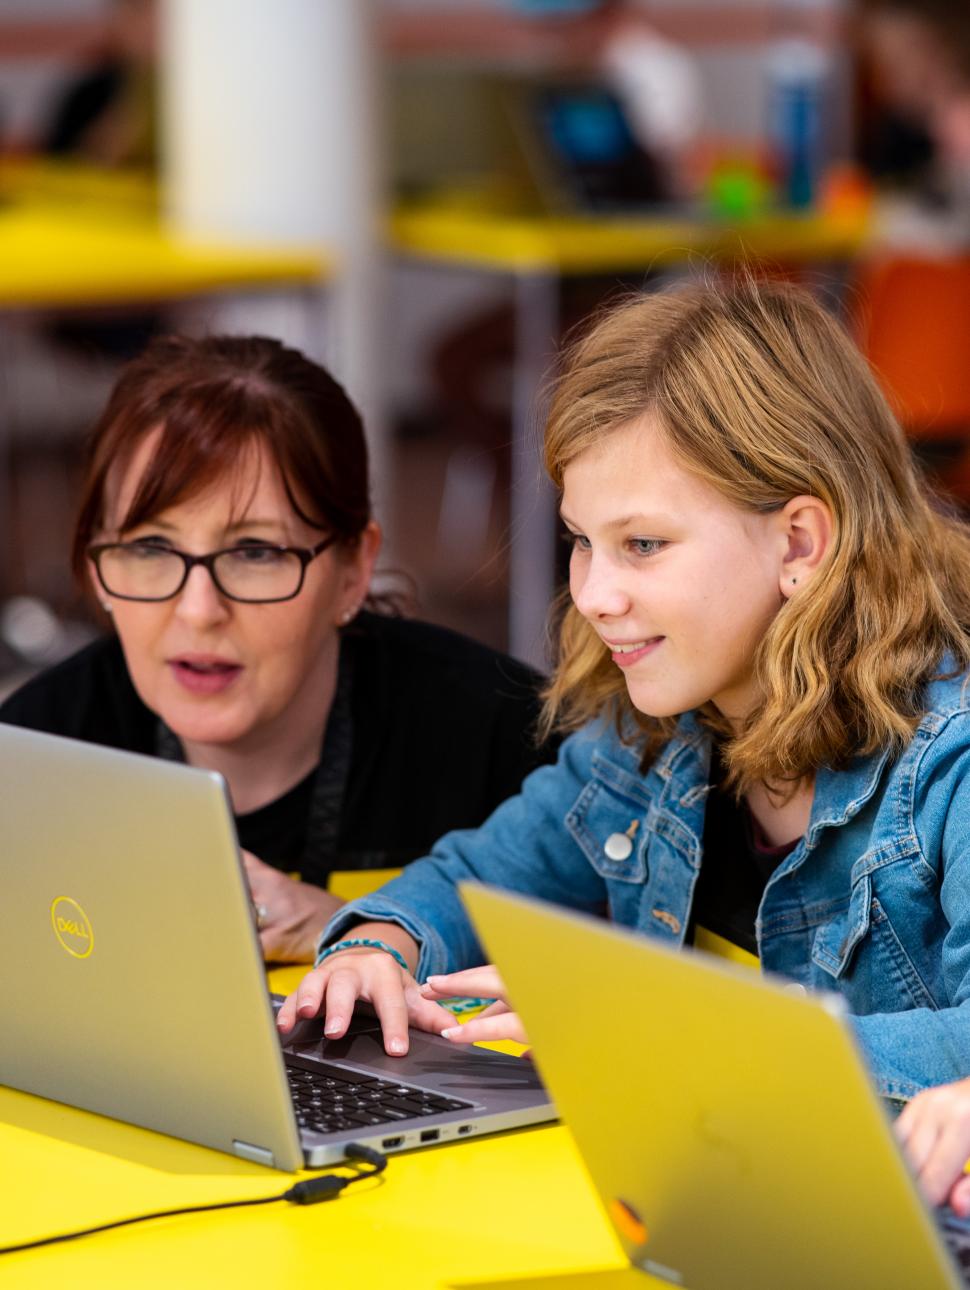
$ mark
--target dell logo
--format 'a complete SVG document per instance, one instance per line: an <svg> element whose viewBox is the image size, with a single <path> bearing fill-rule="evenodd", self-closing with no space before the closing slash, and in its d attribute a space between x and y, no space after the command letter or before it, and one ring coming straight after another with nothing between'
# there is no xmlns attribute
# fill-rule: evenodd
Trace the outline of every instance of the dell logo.
<svg viewBox="0 0 970 1290"><path fill-rule="evenodd" d="M92 952L94 943L93 932L90 921L81 906L70 897L63 896L55 898L50 907L52 928L57 939L62 948L73 957L81 959L87 958Z"/></svg>

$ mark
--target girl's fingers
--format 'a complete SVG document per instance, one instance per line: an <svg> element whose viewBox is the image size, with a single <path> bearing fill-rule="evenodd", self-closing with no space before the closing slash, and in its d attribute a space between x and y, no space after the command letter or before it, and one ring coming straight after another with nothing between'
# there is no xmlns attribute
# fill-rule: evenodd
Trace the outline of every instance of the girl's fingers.
<svg viewBox="0 0 970 1290"><path fill-rule="evenodd" d="M495 1000L493 1003L476 1014L476 1019L489 1017L495 1015L500 1015L511 1011L509 1004L502 1000Z"/></svg>
<svg viewBox="0 0 970 1290"><path fill-rule="evenodd" d="M525 1045L528 1041L523 1025L515 1012L506 1012L502 1014L486 1017L479 1016L461 1025L452 1025L443 1030L442 1035L451 1041L460 1044L468 1044L483 1041L511 1040Z"/></svg>
<svg viewBox="0 0 970 1290"><path fill-rule="evenodd" d="M963 1218L970 1217L970 1176L964 1175L953 1185L948 1198L949 1204L956 1214Z"/></svg>
<svg viewBox="0 0 970 1290"><path fill-rule="evenodd" d="M497 969L491 964L444 975L431 975L421 988L425 997L442 998L461 996L505 998L505 988Z"/></svg>
<svg viewBox="0 0 970 1290"><path fill-rule="evenodd" d="M933 1205L939 1205L945 1201L955 1182L959 1182L970 1153L970 1145L965 1125L958 1120L950 1120L944 1124L929 1158L919 1175L919 1182L926 1196Z"/></svg>
<svg viewBox="0 0 970 1290"><path fill-rule="evenodd" d="M324 1034L328 1039L338 1039L344 1035L352 1017L356 1001L360 997L361 989L360 977L356 969L350 966L334 966L326 984L326 1004Z"/></svg>
<svg viewBox="0 0 970 1290"><path fill-rule="evenodd" d="M917 1177L921 1176L935 1148L940 1131L940 1124L938 1118L934 1113L923 1117L913 1126L905 1144L904 1150L911 1167Z"/></svg>
<svg viewBox="0 0 970 1290"><path fill-rule="evenodd" d="M320 969L315 969L305 976L294 993L287 997L277 1016L278 1027L284 1034L289 1032L298 1019L314 1017L319 1013L323 1001L324 989L324 977Z"/></svg>
<svg viewBox="0 0 970 1290"><path fill-rule="evenodd" d="M452 1014L431 1000L422 997L416 986L408 986L405 990L405 998L408 1008L410 1023L417 1028L435 1034L440 1034L443 1029L453 1024L454 1020Z"/></svg>
<svg viewBox="0 0 970 1290"><path fill-rule="evenodd" d="M408 1024L408 1008L406 1004L402 979L399 972L396 979L392 978L371 993L371 1001L380 1019L385 1049L390 1056L404 1056L409 1049Z"/></svg>

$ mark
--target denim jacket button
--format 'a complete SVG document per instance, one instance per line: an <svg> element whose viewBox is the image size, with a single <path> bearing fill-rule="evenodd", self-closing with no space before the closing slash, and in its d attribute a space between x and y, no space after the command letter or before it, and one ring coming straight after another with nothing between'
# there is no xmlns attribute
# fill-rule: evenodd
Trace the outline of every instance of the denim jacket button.
<svg viewBox="0 0 970 1290"><path fill-rule="evenodd" d="M603 848L606 855L611 861L625 861L633 852L633 841L627 834L615 832L608 837Z"/></svg>

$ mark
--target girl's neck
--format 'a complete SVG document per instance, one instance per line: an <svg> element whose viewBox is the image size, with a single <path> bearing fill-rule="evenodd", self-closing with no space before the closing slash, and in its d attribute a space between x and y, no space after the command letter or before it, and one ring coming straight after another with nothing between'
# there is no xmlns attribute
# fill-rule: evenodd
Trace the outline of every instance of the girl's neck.
<svg viewBox="0 0 970 1290"><path fill-rule="evenodd" d="M333 648L302 684L292 702L270 722L265 723L231 744L204 744L181 740L187 764L219 772L226 780L235 814L246 814L276 800L303 780L319 763L325 731L336 689L340 642L335 639Z"/></svg>
<svg viewBox="0 0 970 1290"><path fill-rule="evenodd" d="M780 846L798 839L807 831L814 797L814 780L804 781L789 796L770 790L765 784L758 784L744 796L750 811L768 843L773 846Z"/></svg>

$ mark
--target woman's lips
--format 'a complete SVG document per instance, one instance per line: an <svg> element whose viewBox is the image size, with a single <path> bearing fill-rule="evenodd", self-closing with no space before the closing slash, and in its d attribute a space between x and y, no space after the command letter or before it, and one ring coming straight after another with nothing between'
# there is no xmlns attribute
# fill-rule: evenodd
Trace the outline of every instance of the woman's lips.
<svg viewBox="0 0 970 1290"><path fill-rule="evenodd" d="M210 695L219 693L230 687L243 670L242 666L225 660L213 658L183 656L169 660L169 665L176 680L185 689L194 694Z"/></svg>
<svg viewBox="0 0 970 1290"><path fill-rule="evenodd" d="M631 666L657 648L663 642L664 636L658 636L638 642L623 643L621 647L618 643L605 642L611 650L611 658L619 667L624 668Z"/></svg>

